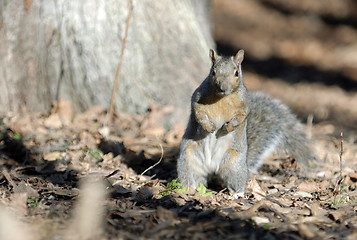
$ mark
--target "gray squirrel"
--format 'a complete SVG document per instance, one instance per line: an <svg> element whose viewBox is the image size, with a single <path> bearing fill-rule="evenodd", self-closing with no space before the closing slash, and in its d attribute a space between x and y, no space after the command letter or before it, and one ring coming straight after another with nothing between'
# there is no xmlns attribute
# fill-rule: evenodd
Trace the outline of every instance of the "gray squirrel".
<svg viewBox="0 0 357 240"><path fill-rule="evenodd" d="M247 181L251 173L259 169L267 157L274 152L284 152L295 159L305 167L316 158L309 147L309 143L303 130L303 126L286 105L262 92L248 92L243 82L241 66L244 56L244 51L240 50L234 57L226 57L218 56L214 50L210 49L210 57L213 63L208 76L194 92L191 101L191 113L187 127L181 143L177 166L178 178L184 187L196 187L201 183L207 186L207 178L211 173L219 175L226 185L230 192L236 196L244 195Z"/></svg>

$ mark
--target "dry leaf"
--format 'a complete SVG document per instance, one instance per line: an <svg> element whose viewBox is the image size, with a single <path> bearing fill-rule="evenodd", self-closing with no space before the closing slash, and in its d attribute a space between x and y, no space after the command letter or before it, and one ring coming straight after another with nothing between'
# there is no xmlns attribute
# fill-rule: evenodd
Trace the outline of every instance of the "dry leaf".
<svg viewBox="0 0 357 240"><path fill-rule="evenodd" d="M99 142L93 135L86 131L82 131L79 135L80 140L79 145L82 147L86 147L91 149L95 149Z"/></svg>
<svg viewBox="0 0 357 240"><path fill-rule="evenodd" d="M280 191L276 188L271 188L273 189L268 189L267 191L268 195L270 195L278 193Z"/></svg>
<svg viewBox="0 0 357 240"><path fill-rule="evenodd" d="M354 172L349 174L349 176L351 180L351 181L356 182L357 182L357 171Z"/></svg>
<svg viewBox="0 0 357 240"><path fill-rule="evenodd" d="M27 115L26 117L26 115L13 122L10 126L10 127L13 131L22 135L25 135L29 133L34 132L34 126L35 125L31 124L33 122L30 116Z"/></svg>
<svg viewBox="0 0 357 240"><path fill-rule="evenodd" d="M24 182L25 181L22 181L13 189L14 193L26 193L28 197L37 198L39 197L39 195L37 191L32 188L29 184Z"/></svg>
<svg viewBox="0 0 357 240"><path fill-rule="evenodd" d="M141 202L142 202L150 198L152 198L153 194L153 192L152 188L147 186L144 186L140 188L139 189L136 194L135 197L136 201Z"/></svg>
<svg viewBox="0 0 357 240"><path fill-rule="evenodd" d="M145 129L141 131L140 135L151 137L158 138L162 138L164 135L166 131L164 128L160 127L153 127L149 128L145 128Z"/></svg>
<svg viewBox="0 0 357 240"><path fill-rule="evenodd" d="M297 192L296 191L293 195L294 197L303 198L313 198L313 197L310 193L301 191Z"/></svg>
<svg viewBox="0 0 357 240"><path fill-rule="evenodd" d="M71 123L73 118L73 114L72 105L70 101L61 100L59 101L54 101L53 104L53 108L51 109L51 113L54 114L58 114L60 120L63 125L67 126Z"/></svg>
<svg viewBox="0 0 357 240"><path fill-rule="evenodd" d="M246 188L251 189L253 195L256 200L259 201L266 198L262 197L265 196L265 192L262 190L260 186L256 180L256 176L254 175L249 181ZM264 196L261 196L262 195Z"/></svg>
<svg viewBox="0 0 357 240"><path fill-rule="evenodd" d="M175 196L174 200L178 206L184 206L189 200L187 195L185 194L178 194L176 195L175 193L176 197ZM181 196L186 196L186 198L184 197Z"/></svg>
<svg viewBox="0 0 357 240"><path fill-rule="evenodd" d="M311 193L315 192L319 192L320 191L320 187L318 183L310 181L305 181L301 183L298 187L299 191L304 192Z"/></svg>
<svg viewBox="0 0 357 240"><path fill-rule="evenodd" d="M109 127L105 126L104 126L100 128L99 127L98 131L105 139L109 137L110 131Z"/></svg>
<svg viewBox="0 0 357 240"><path fill-rule="evenodd" d="M336 222L341 220L342 217L346 216L346 209L341 209L343 210L338 210L330 211L329 215L332 220Z"/></svg>
<svg viewBox="0 0 357 240"><path fill-rule="evenodd" d="M53 161L63 159L62 154L61 152L51 152L49 153L44 153L43 158L44 160L49 161Z"/></svg>
<svg viewBox="0 0 357 240"><path fill-rule="evenodd" d="M331 223L331 221L328 217L324 216L307 216L301 219L301 223L312 223L316 224L323 223L323 224L327 223Z"/></svg>
<svg viewBox="0 0 357 240"><path fill-rule="evenodd" d="M117 185L116 185L114 186L113 187L113 188L115 192L115 193L122 194L128 194L133 192L121 186Z"/></svg>
<svg viewBox="0 0 357 240"><path fill-rule="evenodd" d="M311 212L312 216L326 216L328 214L327 210L326 210L322 208L321 207L319 203L315 202L314 201L311 205Z"/></svg>
<svg viewBox="0 0 357 240"><path fill-rule="evenodd" d="M48 118L44 120L44 125L48 128L54 129L58 129L62 127L62 121L61 121L59 116L56 112L55 114L51 114Z"/></svg>
<svg viewBox="0 0 357 240"><path fill-rule="evenodd" d="M251 219L258 225L268 224L270 222L268 218L264 217L257 216L253 216Z"/></svg>

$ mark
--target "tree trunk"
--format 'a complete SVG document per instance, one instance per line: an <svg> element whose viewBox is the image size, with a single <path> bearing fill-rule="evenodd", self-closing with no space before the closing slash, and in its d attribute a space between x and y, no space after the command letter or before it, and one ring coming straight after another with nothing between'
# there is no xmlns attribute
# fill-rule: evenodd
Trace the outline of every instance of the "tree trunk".
<svg viewBox="0 0 357 240"><path fill-rule="evenodd" d="M92 0L76 1L68 0L58 1L36 0L0 0L0 112L25 110L32 111L48 111L53 100L70 100L75 110L82 111L93 105L99 105L109 108L111 94L120 54L130 5L130 1L102 0ZM143 113L151 103L160 106L171 104L175 106L176 117L188 112L191 94L194 88L203 80L209 69L208 49L214 45L210 32L208 12L209 1L190 0L160 1L140 0L135 2L132 20L129 30L121 74L117 90L116 109L133 113Z"/></svg>

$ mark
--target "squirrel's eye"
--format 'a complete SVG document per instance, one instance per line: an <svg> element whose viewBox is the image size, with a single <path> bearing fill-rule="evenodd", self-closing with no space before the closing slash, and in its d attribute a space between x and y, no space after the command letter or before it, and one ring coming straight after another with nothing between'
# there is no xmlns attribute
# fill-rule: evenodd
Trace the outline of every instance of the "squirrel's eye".
<svg viewBox="0 0 357 240"><path fill-rule="evenodd" d="M212 72L212 76L215 76L216 73L214 69Z"/></svg>
<svg viewBox="0 0 357 240"><path fill-rule="evenodd" d="M235 74L235 76L238 77L238 71L236 69Z"/></svg>

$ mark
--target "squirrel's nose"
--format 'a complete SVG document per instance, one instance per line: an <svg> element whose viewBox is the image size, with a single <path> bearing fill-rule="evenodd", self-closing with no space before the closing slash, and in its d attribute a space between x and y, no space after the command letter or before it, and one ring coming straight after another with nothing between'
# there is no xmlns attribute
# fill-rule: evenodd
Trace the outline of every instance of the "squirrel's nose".
<svg viewBox="0 0 357 240"><path fill-rule="evenodd" d="M229 88L229 86L227 82L225 81L224 81L219 84L218 85L218 90L221 92L226 92Z"/></svg>

